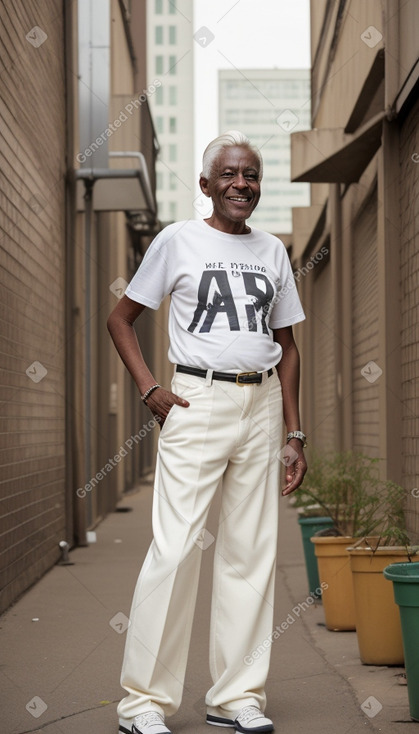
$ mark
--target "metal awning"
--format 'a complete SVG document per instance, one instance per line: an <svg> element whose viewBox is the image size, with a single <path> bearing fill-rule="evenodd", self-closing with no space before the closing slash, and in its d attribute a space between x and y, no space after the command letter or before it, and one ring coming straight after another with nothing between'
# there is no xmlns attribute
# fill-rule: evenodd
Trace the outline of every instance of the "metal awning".
<svg viewBox="0 0 419 734"><path fill-rule="evenodd" d="M108 153L111 158L129 158L136 164L134 168L119 169L115 168L90 168L76 169L75 174L77 181L77 211L85 211L85 185L90 183L92 187L92 207L94 211L109 211L144 212L155 217L156 213L156 207L151 186L146 162L142 153L137 151L120 151Z"/></svg>
<svg viewBox="0 0 419 734"><path fill-rule="evenodd" d="M373 117L353 134L345 133L343 128L335 129L315 129L308 131L302 131L291 134L291 182L331 183L356 183L381 144L382 122L387 113L383 111Z"/></svg>

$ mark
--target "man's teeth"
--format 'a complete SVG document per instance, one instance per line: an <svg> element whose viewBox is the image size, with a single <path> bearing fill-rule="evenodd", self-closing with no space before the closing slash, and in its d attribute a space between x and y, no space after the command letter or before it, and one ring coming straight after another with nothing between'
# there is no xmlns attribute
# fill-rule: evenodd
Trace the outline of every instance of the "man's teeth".
<svg viewBox="0 0 419 734"><path fill-rule="evenodd" d="M244 201L246 202L250 200L248 197L229 197L230 200L235 201L243 202Z"/></svg>

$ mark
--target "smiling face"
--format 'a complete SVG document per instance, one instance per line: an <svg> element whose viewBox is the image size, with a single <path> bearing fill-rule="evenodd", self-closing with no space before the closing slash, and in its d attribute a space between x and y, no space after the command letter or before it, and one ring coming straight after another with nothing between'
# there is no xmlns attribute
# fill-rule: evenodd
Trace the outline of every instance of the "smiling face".
<svg viewBox="0 0 419 734"><path fill-rule="evenodd" d="M224 147L213 163L209 180L201 176L200 181L201 189L205 195L212 198L214 209L213 213L207 221L211 226L228 233L239 234L246 232L245 220L252 214L260 199L260 167L257 155L246 145Z"/></svg>

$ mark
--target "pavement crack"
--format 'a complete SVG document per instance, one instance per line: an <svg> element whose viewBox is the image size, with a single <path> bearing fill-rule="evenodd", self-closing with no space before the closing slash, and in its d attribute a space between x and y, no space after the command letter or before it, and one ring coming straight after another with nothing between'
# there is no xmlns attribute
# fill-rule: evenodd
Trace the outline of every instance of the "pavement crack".
<svg viewBox="0 0 419 734"><path fill-rule="evenodd" d="M110 701L105 704L100 704L71 713L46 722L41 725L37 725L35 728L27 729L26 730L17 732L16 734L31 734L34 732L38 732L53 724L88 712L103 708L106 706L120 702L118 698L117 700Z"/></svg>

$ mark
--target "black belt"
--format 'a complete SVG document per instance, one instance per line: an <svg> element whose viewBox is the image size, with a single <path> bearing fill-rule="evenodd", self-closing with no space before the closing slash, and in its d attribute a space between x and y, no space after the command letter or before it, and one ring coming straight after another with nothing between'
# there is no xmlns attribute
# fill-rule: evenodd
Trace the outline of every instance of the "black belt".
<svg viewBox="0 0 419 734"><path fill-rule="evenodd" d="M261 384L264 373L254 371L252 372L245 372L234 374L214 371L212 374L212 379L233 382L239 385L252 384ZM184 365L176 365L176 371L182 373L193 375L206 378L207 374L207 370L192 367ZM267 370L267 376L270 377L273 373L273 369L271 368Z"/></svg>

